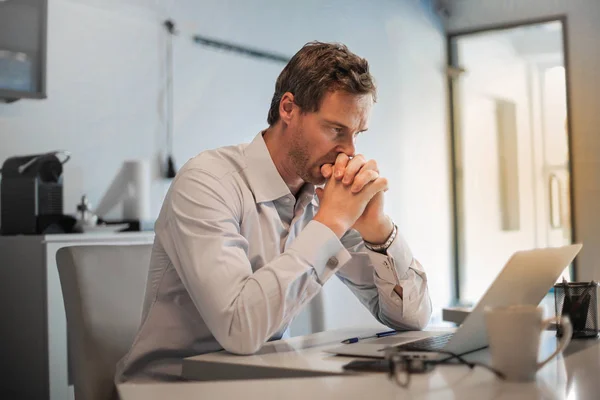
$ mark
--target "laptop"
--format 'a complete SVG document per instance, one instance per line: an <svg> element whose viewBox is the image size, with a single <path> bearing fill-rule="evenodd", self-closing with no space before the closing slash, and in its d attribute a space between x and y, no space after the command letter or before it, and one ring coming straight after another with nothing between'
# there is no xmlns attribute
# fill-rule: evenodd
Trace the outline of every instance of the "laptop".
<svg viewBox="0 0 600 400"><path fill-rule="evenodd" d="M484 317L485 307L496 306L527 305L538 305L554 284L564 270L573 260L582 248L582 244L575 244L556 248L548 248L519 251L513 254L494 281L461 326L452 333L445 333L424 338L395 336L384 337L367 342L361 342L339 346L325 351L333 354L359 357L384 358L387 351L428 352L443 351L460 355L484 348L488 346ZM430 358L440 357L440 353L431 353Z"/></svg>

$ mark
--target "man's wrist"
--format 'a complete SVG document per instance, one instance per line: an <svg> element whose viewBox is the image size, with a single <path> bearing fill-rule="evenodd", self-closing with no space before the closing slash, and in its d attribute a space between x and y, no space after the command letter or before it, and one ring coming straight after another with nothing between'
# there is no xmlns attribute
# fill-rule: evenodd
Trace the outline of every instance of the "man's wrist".
<svg viewBox="0 0 600 400"><path fill-rule="evenodd" d="M392 223L392 230L388 237L383 242L377 243L373 243L368 241L363 238L365 246L369 250L385 254L387 250L391 245L395 239L397 235L398 230L396 225Z"/></svg>
<svg viewBox="0 0 600 400"><path fill-rule="evenodd" d="M364 241L370 244L378 245L385 243L392 233L394 229L394 224L389 217L385 217L385 218L381 223L377 224L371 225L372 229L367 232L363 231L359 232Z"/></svg>
<svg viewBox="0 0 600 400"><path fill-rule="evenodd" d="M339 239L344 235L347 230L344 225L338 221L334 218L326 218L321 215L320 216L318 212L312 220L319 222L324 225L328 227Z"/></svg>

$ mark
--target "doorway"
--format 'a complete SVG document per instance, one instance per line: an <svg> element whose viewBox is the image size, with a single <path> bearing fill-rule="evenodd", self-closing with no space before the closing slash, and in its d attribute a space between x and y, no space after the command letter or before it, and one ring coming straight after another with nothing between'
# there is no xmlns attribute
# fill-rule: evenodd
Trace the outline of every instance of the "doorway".
<svg viewBox="0 0 600 400"><path fill-rule="evenodd" d="M453 143L453 164L456 250L455 291L458 303L474 303L481 297L511 255L518 250L566 245L572 243L571 194L571 176L569 146L567 82L564 45L565 20L554 20L503 28L497 28L457 34L449 37ZM572 279L572 268L567 268L561 278Z"/></svg>

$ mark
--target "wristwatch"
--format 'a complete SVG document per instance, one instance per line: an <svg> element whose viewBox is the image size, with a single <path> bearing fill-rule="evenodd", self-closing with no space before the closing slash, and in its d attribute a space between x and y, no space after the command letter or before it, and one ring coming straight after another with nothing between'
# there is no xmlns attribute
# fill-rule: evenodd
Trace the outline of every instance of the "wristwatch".
<svg viewBox="0 0 600 400"><path fill-rule="evenodd" d="M385 253L390 246L394 240L396 238L398 229L397 228L396 224L393 224L393 229L390 235L384 243L380 244L375 244L364 241L365 247L370 250L381 253L385 254Z"/></svg>

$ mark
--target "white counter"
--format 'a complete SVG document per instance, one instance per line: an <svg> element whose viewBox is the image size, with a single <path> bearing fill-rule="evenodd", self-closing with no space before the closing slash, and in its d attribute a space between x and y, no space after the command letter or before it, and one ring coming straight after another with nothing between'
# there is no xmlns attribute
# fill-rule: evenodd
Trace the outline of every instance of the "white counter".
<svg viewBox="0 0 600 400"><path fill-rule="evenodd" d="M154 232L125 232L113 233L57 234L33 236L24 235L12 236L0 236L0 315L2 319L0 326L0 398L21 399L36 399L68 400L73 399L73 388L68 379L67 331L63 299L55 258L58 249L66 246L101 244L151 244L154 239Z"/></svg>

